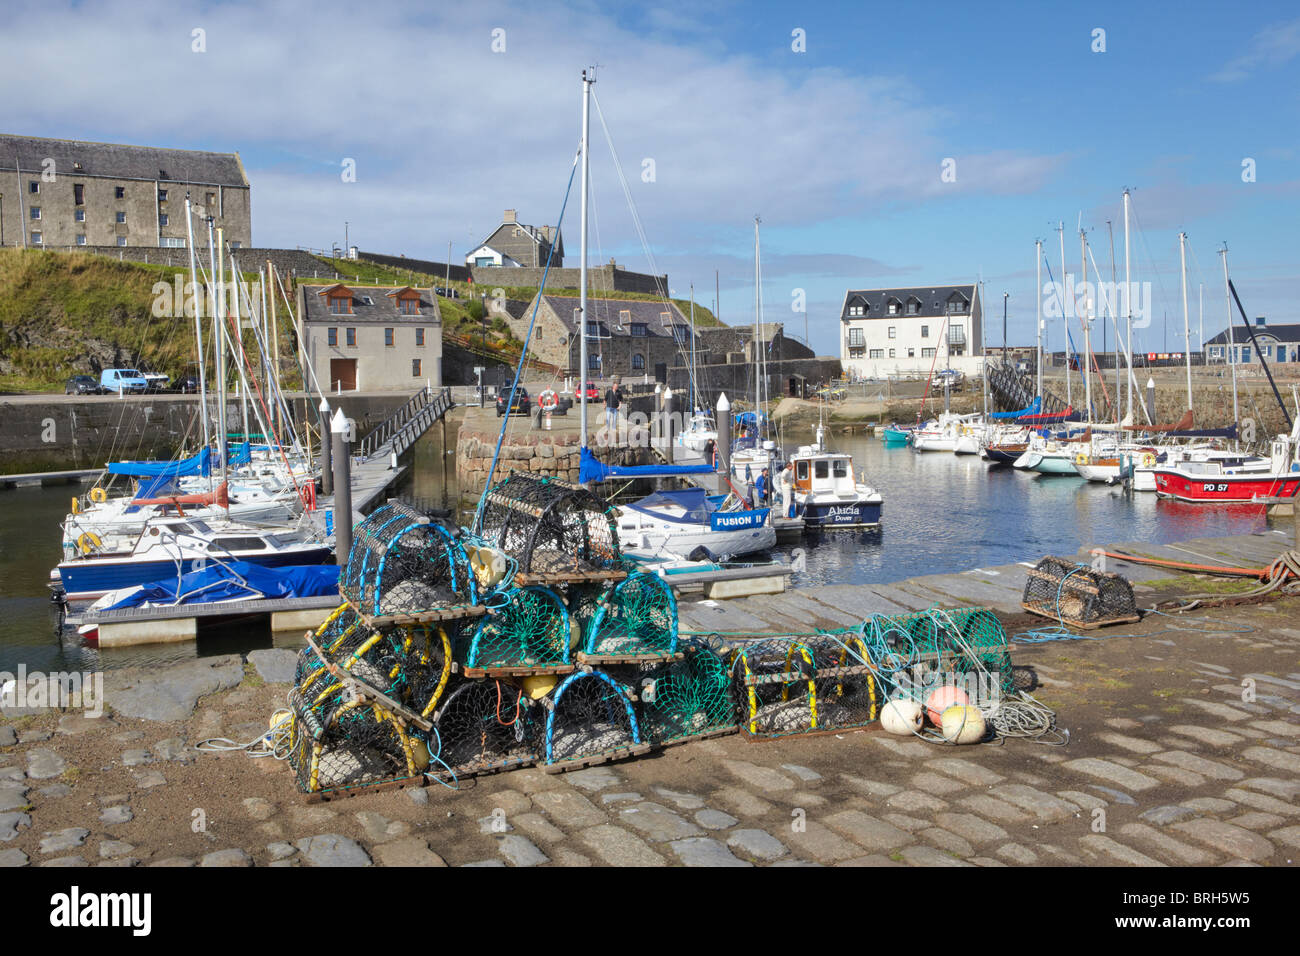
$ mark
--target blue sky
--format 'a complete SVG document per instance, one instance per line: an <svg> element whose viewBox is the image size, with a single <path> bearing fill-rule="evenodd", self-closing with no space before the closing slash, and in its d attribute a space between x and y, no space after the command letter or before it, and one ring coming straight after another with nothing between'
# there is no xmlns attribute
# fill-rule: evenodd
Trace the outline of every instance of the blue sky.
<svg viewBox="0 0 1300 956"><path fill-rule="evenodd" d="M838 308L846 288L974 281L983 275L989 311L1000 316L1002 292L1010 292L1012 339L1033 338L1033 239L1043 238L1058 269L1056 221L1065 220L1067 265L1077 272L1079 215L1099 263L1109 266L1106 219L1113 220L1122 271L1121 191L1134 190L1133 278L1152 282L1157 320L1135 345L1160 348L1164 310L1181 336L1177 232L1188 232L1193 327L1198 284L1204 281L1207 337L1224 325L1218 246L1227 240L1234 278L1250 313L1293 322L1297 257L1293 232L1300 192L1300 9L1292 4L880 4L678 3L482 3L454 12L402 2L166 3L16 0L0 43L11 84L0 107L0 130L24 134L240 151L253 184L255 243L323 248L343 241L343 222L362 249L439 259L467 254L511 206L530 224L555 221L578 134L580 69L599 62L597 93L656 260L679 296L695 281L699 300L712 305L715 268L720 273L723 320L752 321L752 216L762 215L766 316L802 333L803 317L790 312L793 289L806 290L813 345L838 352ZM593 125L594 259L648 269L598 124ZM564 226L571 263L577 264L576 202ZM357 160L357 182L340 181L342 159ZM955 159L956 182L940 181L943 159ZM1256 182L1241 181L1244 158L1255 160ZM654 159L655 181L642 181L643 160ZM805 52L792 50L794 30L804 30ZM1105 30L1105 52L1092 51L1097 28ZM204 30L205 51L194 52L193 30ZM493 51L493 30L504 30L505 50Z"/></svg>

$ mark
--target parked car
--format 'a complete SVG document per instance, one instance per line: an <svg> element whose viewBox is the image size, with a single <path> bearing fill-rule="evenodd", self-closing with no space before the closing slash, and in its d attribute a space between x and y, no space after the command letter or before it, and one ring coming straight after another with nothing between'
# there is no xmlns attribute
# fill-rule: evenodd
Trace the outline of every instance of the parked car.
<svg viewBox="0 0 1300 956"><path fill-rule="evenodd" d="M148 382L138 370L132 369L106 369L101 372L100 387L107 392L115 393L120 392L144 392L148 390Z"/></svg>
<svg viewBox="0 0 1300 956"><path fill-rule="evenodd" d="M65 395L99 394L101 390L99 383L92 375L77 375L68 379L65 385Z"/></svg>
<svg viewBox="0 0 1300 956"><path fill-rule="evenodd" d="M163 373L144 372L143 375L147 383L147 390L153 392L165 391L168 387L170 382L170 376Z"/></svg>
<svg viewBox="0 0 1300 956"><path fill-rule="evenodd" d="M601 400L602 394L599 388L594 382L588 381L585 388L586 398L588 401Z"/></svg>
<svg viewBox="0 0 1300 956"><path fill-rule="evenodd" d="M954 369L948 368L940 371L935 374L935 383L938 388L942 388L946 385L952 390L960 390L964 384L965 380L965 375L961 371Z"/></svg>
<svg viewBox="0 0 1300 956"><path fill-rule="evenodd" d="M514 402L509 409L509 413L528 415L531 410L531 399L524 385L519 385L515 391ZM502 417L506 412L507 406L510 402L510 388L503 388L496 398L496 412L498 417Z"/></svg>
<svg viewBox="0 0 1300 956"><path fill-rule="evenodd" d="M190 375L183 377L177 381L175 387L177 391L185 394L196 393L199 391L200 383L197 376Z"/></svg>

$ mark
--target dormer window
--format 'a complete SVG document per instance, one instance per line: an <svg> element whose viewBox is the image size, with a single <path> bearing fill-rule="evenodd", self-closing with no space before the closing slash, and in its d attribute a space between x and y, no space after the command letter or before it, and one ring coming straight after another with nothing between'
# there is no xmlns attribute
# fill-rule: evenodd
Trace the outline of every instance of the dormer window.
<svg viewBox="0 0 1300 956"><path fill-rule="evenodd" d="M352 291L347 287L340 284L323 290L318 294L323 295L327 298L328 306L328 313L336 315L353 315L352 300Z"/></svg>
<svg viewBox="0 0 1300 956"><path fill-rule="evenodd" d="M888 299L887 308L887 314L891 316L902 314L902 303L897 299L892 297Z"/></svg>
<svg viewBox="0 0 1300 956"><path fill-rule="evenodd" d="M967 301L960 293L955 293L947 300L947 311L951 314L965 314L969 309Z"/></svg>
<svg viewBox="0 0 1300 956"><path fill-rule="evenodd" d="M399 310L402 315L420 315L418 299L403 299L399 301Z"/></svg>
<svg viewBox="0 0 1300 956"><path fill-rule="evenodd" d="M644 323L632 323L629 327L629 334L633 336L638 336L643 337L648 335L648 326ZM623 313L627 315L631 313Z"/></svg>
<svg viewBox="0 0 1300 956"><path fill-rule="evenodd" d="M914 296L908 298L906 305L906 315L920 315L921 304L920 300Z"/></svg>
<svg viewBox="0 0 1300 956"><path fill-rule="evenodd" d="M619 325L625 325L630 323L631 314L630 310L620 310L619 315ZM642 327L644 330L644 325Z"/></svg>

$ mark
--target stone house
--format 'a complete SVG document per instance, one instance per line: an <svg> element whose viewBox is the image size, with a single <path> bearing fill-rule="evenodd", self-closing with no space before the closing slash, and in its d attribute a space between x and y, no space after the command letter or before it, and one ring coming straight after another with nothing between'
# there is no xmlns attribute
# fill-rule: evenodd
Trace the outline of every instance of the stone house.
<svg viewBox="0 0 1300 956"><path fill-rule="evenodd" d="M514 268L541 268L546 266L554 243L554 256L549 263L553 269L562 268L564 255L563 242L559 230L549 226L530 226L519 222L516 210L509 209L504 211L502 223L472 252L465 259L465 265L475 268L501 267Z"/></svg>
<svg viewBox="0 0 1300 956"><path fill-rule="evenodd" d="M122 247L184 248L186 244L185 199L188 192L195 215L196 246L207 248L206 216L211 215L233 248L251 246L251 209L250 186L239 154L98 143L0 134L0 245L35 248Z"/></svg>
<svg viewBox="0 0 1300 956"><path fill-rule="evenodd" d="M412 391L427 383L436 388L441 387L443 350L441 317L437 298L428 288L362 286L337 283L326 285L300 284L297 289L297 309L302 325L302 339L307 358L321 387L330 391L343 390L372 391L397 390Z"/></svg>

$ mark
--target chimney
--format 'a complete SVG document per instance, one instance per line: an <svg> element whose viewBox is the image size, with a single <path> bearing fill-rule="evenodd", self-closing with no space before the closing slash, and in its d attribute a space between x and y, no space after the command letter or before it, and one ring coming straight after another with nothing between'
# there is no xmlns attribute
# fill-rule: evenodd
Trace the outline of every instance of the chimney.
<svg viewBox="0 0 1300 956"><path fill-rule="evenodd" d="M516 210L512 209L506 209L503 214L503 222L509 224L517 223L517 217Z"/></svg>
<svg viewBox="0 0 1300 956"><path fill-rule="evenodd" d="M1256 326L1261 328L1266 326L1266 321L1265 316L1256 316Z"/></svg>

